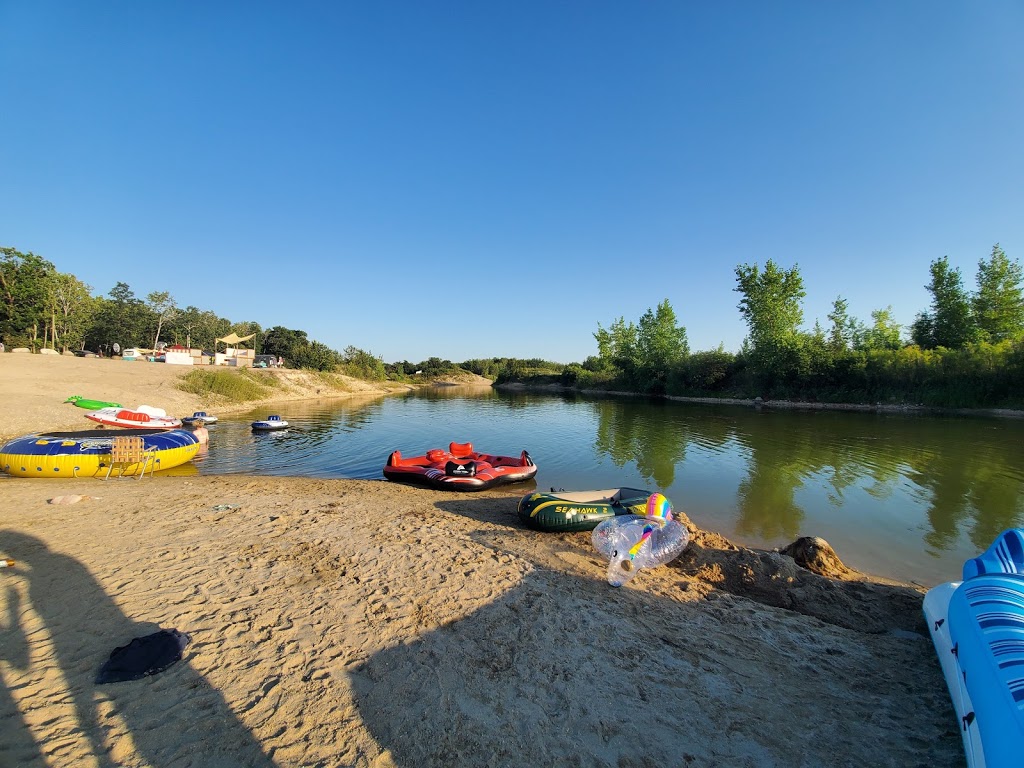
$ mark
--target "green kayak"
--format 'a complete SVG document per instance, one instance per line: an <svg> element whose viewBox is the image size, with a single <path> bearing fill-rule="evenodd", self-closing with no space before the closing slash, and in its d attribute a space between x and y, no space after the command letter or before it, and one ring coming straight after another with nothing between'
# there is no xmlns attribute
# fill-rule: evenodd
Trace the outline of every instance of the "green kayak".
<svg viewBox="0 0 1024 768"><path fill-rule="evenodd" d="M83 398L76 395L68 398L63 402L68 403L72 403L78 407L93 410L97 410L109 407L121 407L120 403Z"/></svg>

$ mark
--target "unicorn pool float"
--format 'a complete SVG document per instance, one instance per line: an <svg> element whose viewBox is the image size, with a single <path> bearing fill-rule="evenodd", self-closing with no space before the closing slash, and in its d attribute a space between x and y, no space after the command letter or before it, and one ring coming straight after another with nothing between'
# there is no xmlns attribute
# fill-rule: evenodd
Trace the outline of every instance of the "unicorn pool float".
<svg viewBox="0 0 1024 768"><path fill-rule="evenodd" d="M644 515L633 514L616 516L599 523L592 533L592 540L596 549L609 560L607 574L608 582L615 587L621 586L635 577L639 570L665 564L680 554L689 542L689 535L685 526L673 518L671 502L661 493L654 493L648 497Z"/></svg>

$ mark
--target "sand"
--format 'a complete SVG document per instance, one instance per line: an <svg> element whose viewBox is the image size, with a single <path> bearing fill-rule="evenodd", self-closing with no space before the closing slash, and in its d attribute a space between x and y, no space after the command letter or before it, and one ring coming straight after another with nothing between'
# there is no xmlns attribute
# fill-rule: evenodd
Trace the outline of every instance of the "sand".
<svg viewBox="0 0 1024 768"><path fill-rule="evenodd" d="M0 479L0 556L17 560L0 575L0 766L617 766L963 766L957 723L920 611L921 592L910 586L873 581L852 572L833 579L811 573L780 553L744 549L690 525L693 540L681 557L614 590L586 533L547 535L523 529L516 516L516 487L461 495L375 482L254 476L96 480ZM172 389L177 373L166 366L30 357L13 365L0 354L0 396L11 433L66 426L65 408L47 400L72 394L145 402L184 413L206 405ZM150 678L100 686L92 681L112 649L160 628L177 628L193 638L181 662ZM31 403L33 424L28 429L13 404ZM57 369L72 378L55 389L51 379ZM84 496L75 503L48 504L61 496Z"/></svg>
<svg viewBox="0 0 1024 768"><path fill-rule="evenodd" d="M234 404L214 395L202 397L177 389L178 382L192 367L134 361L129 362L119 359L81 358L70 356L3 353L0 357L0 400L3 416L0 420L0 441L40 430L80 430L93 428L95 424L84 418L86 410L64 402L69 396L78 395L84 398L116 402L129 409L144 404L162 408L170 415L181 417L202 409L217 414L250 410L266 403L309 398L321 398L330 393L323 382L307 372L284 369L266 369L258 371L259 375L276 380L278 385L271 400ZM409 387L393 384L374 384L347 377L340 377L349 397L371 397L394 391L404 391Z"/></svg>

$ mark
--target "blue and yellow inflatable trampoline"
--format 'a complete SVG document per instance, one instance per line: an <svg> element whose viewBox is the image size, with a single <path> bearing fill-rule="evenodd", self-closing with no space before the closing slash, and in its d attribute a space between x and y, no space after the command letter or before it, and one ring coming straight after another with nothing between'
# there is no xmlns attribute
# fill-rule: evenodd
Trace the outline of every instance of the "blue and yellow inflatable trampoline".
<svg viewBox="0 0 1024 768"><path fill-rule="evenodd" d="M65 478L106 476L110 467L113 438L124 436L141 437L148 457L146 463L138 462L118 466L113 474L134 476L143 471L167 469L181 465L193 459L200 449L200 442L192 432L187 430L100 430L36 433L14 439L0 448L0 470L12 476Z"/></svg>

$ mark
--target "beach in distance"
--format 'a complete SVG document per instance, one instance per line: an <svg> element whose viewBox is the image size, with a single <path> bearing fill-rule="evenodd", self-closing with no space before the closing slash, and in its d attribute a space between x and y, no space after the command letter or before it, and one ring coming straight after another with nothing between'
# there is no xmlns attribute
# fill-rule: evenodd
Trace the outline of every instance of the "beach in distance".
<svg viewBox="0 0 1024 768"><path fill-rule="evenodd" d="M585 533L544 534L524 528L515 511L524 491L512 485L472 494L455 494L380 481L261 476L257 466L247 475L206 476L184 469L173 476L71 480L0 477L0 557L15 560L0 575L0 766L341 766L421 768L428 766L809 766L963 766L964 758L956 719L921 611L921 588L866 577L836 564L816 574L780 552L741 548L688 522L691 541L680 557L615 589L605 579L606 564ZM162 364L0 353L1 437L5 440L34 431L86 428L81 410L62 402L69 394L157 406L176 416L228 406L175 389L186 369ZM181 661L148 678L99 685L95 676L113 650L160 629L176 629L191 637ZM315 385L294 372L281 397L316 397ZM388 393L353 381L350 396L383 397Z"/></svg>

